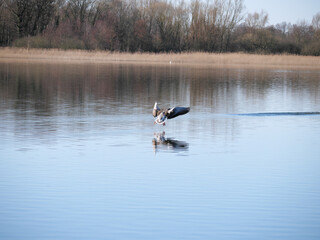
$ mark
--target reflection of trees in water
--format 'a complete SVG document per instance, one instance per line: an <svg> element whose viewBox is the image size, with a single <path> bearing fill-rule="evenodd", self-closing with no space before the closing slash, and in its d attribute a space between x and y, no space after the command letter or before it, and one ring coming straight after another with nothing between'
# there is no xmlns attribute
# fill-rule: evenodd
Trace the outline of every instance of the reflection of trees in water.
<svg viewBox="0 0 320 240"><path fill-rule="evenodd" d="M240 70L234 69L199 69L195 71L190 71L190 78L193 79L190 83L191 95L191 105L200 107L204 111L224 113L233 113L237 112L242 108L246 108L250 106L257 108L263 108L271 94L275 91L289 99L294 101L296 94L304 94L300 96L309 99L313 95L315 99L319 99L319 74L315 72L303 73L302 74L298 71L282 71L262 70L244 69ZM300 101L302 98L295 98ZM281 104L279 101L277 104Z"/></svg>
<svg viewBox="0 0 320 240"><path fill-rule="evenodd" d="M201 125L202 118L206 116L198 113L241 113L241 108L247 110L251 107L254 112L261 112L265 104L272 104L270 100L276 93L283 98L274 105L279 106L289 101L292 106L299 105L307 102L314 105L316 110L319 102L319 73L315 72L287 71L223 69L205 68L193 66L171 66L124 64L89 64L25 63L0 64L0 109L8 109L15 110L14 115L19 119L29 119L35 116L51 116L52 126L56 116L74 116L78 117L96 114L108 115L121 114L150 114L155 101L167 106L180 105L191 105L193 117L188 120L190 129L194 129L194 125ZM236 131L237 120L216 118L209 121L205 121L206 129L216 132L223 130L232 132ZM292 109L281 109L286 112Z"/></svg>
<svg viewBox="0 0 320 240"><path fill-rule="evenodd" d="M178 104L191 105L195 109L208 110L212 112L235 112L243 102L263 104L271 90L283 91L287 96L301 93L305 93L308 98L317 99L319 92L319 85L318 76L297 71L286 72L263 70L240 70L200 68L193 67L156 66L105 64L7 64L0 65L0 73L2 77L0 92L6 99L14 100L18 108L23 107L45 112L55 111L58 104L67 105L65 111L99 111L109 107L115 111L127 110L117 108L133 108L146 112L147 107L151 108L155 100L165 105Z"/></svg>
<svg viewBox="0 0 320 240"><path fill-rule="evenodd" d="M165 136L165 132L163 131L164 132L154 133L154 139L153 137L152 142L153 148L155 153L160 150L161 151L173 150L174 151L184 151L188 150L189 146L189 145L187 142L176 140L172 138L166 138Z"/></svg>
<svg viewBox="0 0 320 240"><path fill-rule="evenodd" d="M55 109L55 105L66 104L70 107L82 107L92 111L98 106L88 106L92 103L101 102L107 106L117 107L117 104L122 106L126 104L144 107L147 104L160 96L165 97L172 93L172 89L177 89L176 97L181 88L175 78L170 78L171 74L170 69L153 66L120 65L114 64L94 64L90 65L80 64L76 65L68 64L7 64L7 66L0 66L1 73L7 81L2 81L0 91L8 99L29 104L25 107L48 111Z"/></svg>

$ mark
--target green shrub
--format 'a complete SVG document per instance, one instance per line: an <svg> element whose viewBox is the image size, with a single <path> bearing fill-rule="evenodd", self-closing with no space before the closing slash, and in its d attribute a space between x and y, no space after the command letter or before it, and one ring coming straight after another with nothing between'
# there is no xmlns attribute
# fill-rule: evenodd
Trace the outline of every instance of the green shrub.
<svg viewBox="0 0 320 240"><path fill-rule="evenodd" d="M58 48L66 50L69 49L85 49L85 45L83 41L79 39L73 38L64 38L56 40L51 40L50 38L43 36L35 36L31 37L25 37L17 39L13 42L12 46L16 47L27 48Z"/></svg>
<svg viewBox="0 0 320 240"><path fill-rule="evenodd" d="M31 37L26 37L20 38L15 40L12 45L15 47L30 48L50 48L52 47L49 40L47 38L40 36L35 36Z"/></svg>
<svg viewBox="0 0 320 240"><path fill-rule="evenodd" d="M316 41L317 42L311 42L310 44L306 44L303 48L301 53L304 55L307 55L320 56L320 42Z"/></svg>
<svg viewBox="0 0 320 240"><path fill-rule="evenodd" d="M60 39L60 40L55 42L54 45L55 48L60 48L65 50L70 49L85 49L85 45L83 41L79 39L71 38L68 38L64 39Z"/></svg>

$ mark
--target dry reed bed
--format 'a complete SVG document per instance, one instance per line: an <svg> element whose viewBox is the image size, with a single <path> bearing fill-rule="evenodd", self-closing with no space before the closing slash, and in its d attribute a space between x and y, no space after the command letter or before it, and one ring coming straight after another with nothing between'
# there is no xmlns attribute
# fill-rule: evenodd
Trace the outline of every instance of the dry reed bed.
<svg viewBox="0 0 320 240"><path fill-rule="evenodd" d="M255 68L296 69L316 69L320 70L320 57L308 56L286 55L266 55L235 53L227 53L221 54L194 52L177 54L173 53L161 53L157 54L151 53L125 53L102 51L66 50L68 51L53 49L34 49L12 48L0 48L0 61L3 62L24 62L28 61L35 62L54 62L75 63L79 62L106 63L126 63L149 64L180 64L217 67L236 68Z"/></svg>

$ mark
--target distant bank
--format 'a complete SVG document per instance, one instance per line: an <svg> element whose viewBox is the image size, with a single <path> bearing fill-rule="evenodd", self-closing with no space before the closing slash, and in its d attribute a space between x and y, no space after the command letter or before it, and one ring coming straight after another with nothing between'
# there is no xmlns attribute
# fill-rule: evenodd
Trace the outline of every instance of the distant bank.
<svg viewBox="0 0 320 240"><path fill-rule="evenodd" d="M102 51L69 50L49 49L36 49L14 48L9 48L0 48L0 62L53 62L76 63L115 63L138 64L151 64L174 65L191 65L232 68L247 68L292 69L311 69L320 70L320 57L295 55L264 55L256 54L234 53L225 53L221 54L213 53L191 52L179 53L129 53Z"/></svg>

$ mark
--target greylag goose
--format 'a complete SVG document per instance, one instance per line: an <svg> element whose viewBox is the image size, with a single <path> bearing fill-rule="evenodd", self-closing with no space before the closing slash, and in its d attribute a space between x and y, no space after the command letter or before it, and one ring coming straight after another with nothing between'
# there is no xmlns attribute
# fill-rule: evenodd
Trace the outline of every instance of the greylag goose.
<svg viewBox="0 0 320 240"><path fill-rule="evenodd" d="M165 121L168 119L171 119L181 115L183 115L189 112L190 111L190 107L176 107L165 109L160 109L158 106L157 102L155 102L153 110L153 117L155 117L154 123L156 124L160 124L165 125Z"/></svg>

